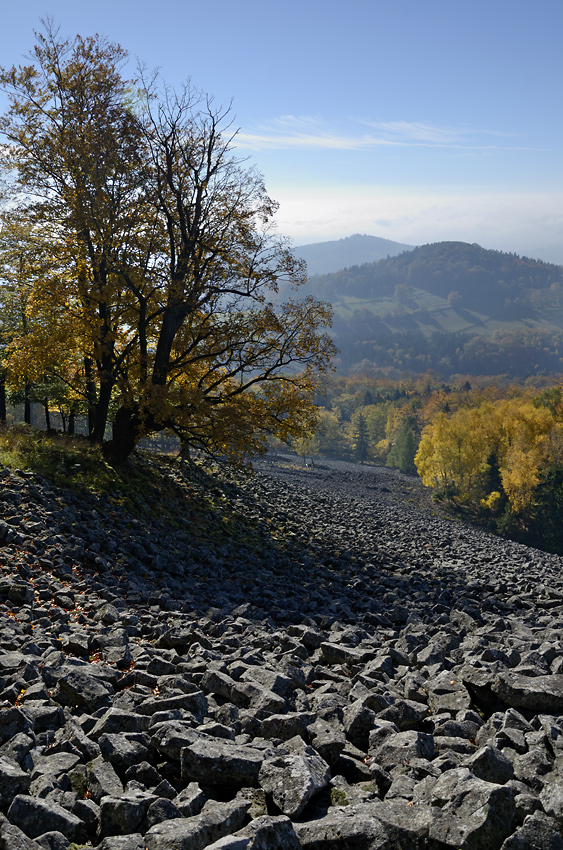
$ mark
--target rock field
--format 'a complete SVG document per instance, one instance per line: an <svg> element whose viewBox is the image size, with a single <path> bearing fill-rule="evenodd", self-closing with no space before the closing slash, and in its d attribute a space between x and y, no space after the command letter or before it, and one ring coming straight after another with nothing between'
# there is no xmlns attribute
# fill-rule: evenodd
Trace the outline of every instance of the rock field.
<svg viewBox="0 0 563 850"><path fill-rule="evenodd" d="M172 512L167 501L155 506L150 520L102 497L57 489L31 472L0 470L0 850L63 850L80 847L118 850L563 850L563 559L491 535L439 514L418 480L384 469L325 462L309 468L282 460L259 463L254 477L167 466L178 500Z"/></svg>

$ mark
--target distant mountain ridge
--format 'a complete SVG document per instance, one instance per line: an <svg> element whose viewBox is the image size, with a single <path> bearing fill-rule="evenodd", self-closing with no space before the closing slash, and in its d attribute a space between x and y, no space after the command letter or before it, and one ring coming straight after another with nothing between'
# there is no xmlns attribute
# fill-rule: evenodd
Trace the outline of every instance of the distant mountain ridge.
<svg viewBox="0 0 563 850"><path fill-rule="evenodd" d="M313 243L295 247L292 252L298 257L306 261L309 276L334 272L344 268L365 263L372 263L390 256L395 256L404 251L411 250L414 246L396 242L379 237L359 234L355 234L338 240Z"/></svg>

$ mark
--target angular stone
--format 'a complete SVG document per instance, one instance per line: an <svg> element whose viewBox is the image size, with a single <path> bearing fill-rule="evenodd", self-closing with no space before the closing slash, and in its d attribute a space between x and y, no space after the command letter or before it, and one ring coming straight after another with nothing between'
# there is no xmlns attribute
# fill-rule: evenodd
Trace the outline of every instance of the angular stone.
<svg viewBox="0 0 563 850"><path fill-rule="evenodd" d="M434 739L432 735L412 730L388 736L379 747L372 750L370 741L370 753L383 768L388 770L399 765L404 765L415 759L424 759L431 760L434 756L435 752Z"/></svg>
<svg viewBox="0 0 563 850"><path fill-rule="evenodd" d="M68 774L76 765L80 760L80 756L70 753L62 752L51 755L44 755L34 758L33 768L31 772L31 777L32 781L43 775L51 777L56 777Z"/></svg>
<svg viewBox="0 0 563 850"><path fill-rule="evenodd" d="M374 725L376 715L374 711L367 707L362 699L358 699L346 708L344 712L343 721L344 728L349 739L356 746L365 751L367 750L370 732Z"/></svg>
<svg viewBox="0 0 563 850"><path fill-rule="evenodd" d="M49 831L40 836L36 840L42 850L70 850L71 845L68 839L61 833L57 831Z"/></svg>
<svg viewBox="0 0 563 850"><path fill-rule="evenodd" d="M193 714L201 721L208 712L208 700L200 690L192 693L183 693L165 697L149 697L138 705L137 710L139 714L148 715L153 715L161 711L172 711L176 710L187 711Z"/></svg>
<svg viewBox="0 0 563 850"><path fill-rule="evenodd" d="M33 726L34 732L38 733L50 730L54 731L64 724L64 712L61 706L53 705L48 701L36 700L26 702L23 711L29 718Z"/></svg>
<svg viewBox="0 0 563 850"><path fill-rule="evenodd" d="M563 850L563 837L557 824L553 819L542 812L538 811L526 817L523 825L504 841L500 850Z"/></svg>
<svg viewBox="0 0 563 850"><path fill-rule="evenodd" d="M205 850L301 850L301 844L298 840L291 820L284 816L277 816L273 817L265 815L255 819L247 826L232 835L221 839L208 846Z"/></svg>
<svg viewBox="0 0 563 850"><path fill-rule="evenodd" d="M297 735L306 738L308 724L314 720L314 715L311 713L295 712L284 714L273 714L261 721L260 726L260 730L261 736L267 739L275 738L284 741L286 741Z"/></svg>
<svg viewBox="0 0 563 850"><path fill-rule="evenodd" d="M181 757L182 749L192 744L197 738L200 733L196 732L192 724L186 721L175 720L171 720L160 723L155 728L151 728L151 743L161 754L175 761L181 762Z"/></svg>
<svg viewBox="0 0 563 850"><path fill-rule="evenodd" d="M515 808L513 790L507 786L496 785L476 778L469 770L464 768L445 772L437 781L432 793L432 801L442 808L433 808L433 818L429 831L430 841L441 842L440 847L463 848L479 850L499 848L504 840L512 832Z"/></svg>
<svg viewBox="0 0 563 850"><path fill-rule="evenodd" d="M563 779L560 773L550 782L546 783L540 794L540 800L546 814L554 818L562 828L563 826Z"/></svg>
<svg viewBox="0 0 563 850"><path fill-rule="evenodd" d="M381 821L377 815L377 811L370 803L361 805L330 809L324 817L294 824L294 829L303 850L341 850L341 848L357 848L363 850L391 850L395 847L399 850L400 844L392 842L392 830Z"/></svg>
<svg viewBox="0 0 563 850"><path fill-rule="evenodd" d="M112 765L100 756L93 761L89 767L88 774L88 785L92 799L99 804L103 796L112 796L119 797L123 792L123 785Z"/></svg>
<svg viewBox="0 0 563 850"><path fill-rule="evenodd" d="M265 759L261 767L258 778L259 784L283 813L294 819L299 815L313 796L328 785L330 778L330 770L328 765L312 748L306 747L304 754L294 754L280 755Z"/></svg>
<svg viewBox="0 0 563 850"><path fill-rule="evenodd" d="M22 710L16 707L10 707L2 710L0 728L0 742L6 742L10 740L18 733L29 734L32 729L32 723L28 715Z"/></svg>
<svg viewBox="0 0 563 850"><path fill-rule="evenodd" d="M145 826L147 831L153 826L166 820L181 818L184 814L172 801L164 798L160 798L153 801L148 807L145 818Z"/></svg>
<svg viewBox="0 0 563 850"><path fill-rule="evenodd" d="M48 831L59 831L71 841L80 842L85 838L85 831L84 824L76 815L72 814L57 803L51 800L46 800L41 798L18 795L13 800L8 811L8 818L10 822L23 830L29 837L36 838Z"/></svg>
<svg viewBox="0 0 563 850"><path fill-rule="evenodd" d="M290 677L264 667L252 666L245 671L241 677L241 681L249 681L259 683L262 687L266 688L284 699L288 698L295 690L295 685L293 681Z"/></svg>
<svg viewBox="0 0 563 850"><path fill-rule="evenodd" d="M40 846L37 842L30 838L18 827L6 821L0 824L0 850L41 850Z"/></svg>
<svg viewBox="0 0 563 850"><path fill-rule="evenodd" d="M125 732L144 732L148 730L150 721L148 716L135 713L114 708L110 708L98 721L89 734L89 737L96 742L102 734L117 734Z"/></svg>
<svg viewBox="0 0 563 850"><path fill-rule="evenodd" d="M429 712L428 707L422 703L410 700L398 700L386 708L378 714L378 719L392 722L402 731L417 729L420 723L429 716Z"/></svg>
<svg viewBox="0 0 563 850"><path fill-rule="evenodd" d="M320 718L306 728L313 747L330 766L333 767L346 745L346 738L342 729L334 723L324 721Z"/></svg>
<svg viewBox="0 0 563 850"><path fill-rule="evenodd" d="M492 691L507 705L519 709L524 709L537 713L543 713L557 715L563 713L563 674L555 674L535 676L524 676L511 671L507 671L497 674L492 683Z"/></svg>
<svg viewBox="0 0 563 850"><path fill-rule="evenodd" d="M149 806L157 799L153 794L137 791L135 792L128 792L116 797L106 796L101 799L100 806L100 832L102 836L111 835L128 835L132 833L139 832Z"/></svg>
<svg viewBox="0 0 563 850"><path fill-rule="evenodd" d="M83 706L90 712L95 711L101 707L109 704L109 700L112 690L110 686L82 669L72 669L59 678L55 696L57 700L66 704L79 707Z"/></svg>
<svg viewBox="0 0 563 850"><path fill-rule="evenodd" d="M495 747L489 745L479 749L468 759L464 760L463 764L478 778L490 782L503 785L509 781L514 775L514 770L512 762Z"/></svg>
<svg viewBox="0 0 563 850"><path fill-rule="evenodd" d="M543 748L535 747L523 754L515 756L513 763L515 778L524 782L536 791L541 791L547 779L546 778L551 772L553 768L553 761Z"/></svg>
<svg viewBox="0 0 563 850"><path fill-rule="evenodd" d="M148 759L149 755L148 743L150 738L142 733L124 733L118 734L109 734L105 733L99 737L99 744L102 755L106 761L110 762L115 769L123 773L129 768Z"/></svg>
<svg viewBox="0 0 563 850"><path fill-rule="evenodd" d="M97 848L97 850L145 850L145 843L141 833L125 836L113 836L104 838Z"/></svg>
<svg viewBox="0 0 563 850"><path fill-rule="evenodd" d="M327 665L360 665L373 658L375 652L371 650L360 649L337 643L327 642L323 642L320 647L323 659Z"/></svg>
<svg viewBox="0 0 563 850"><path fill-rule="evenodd" d="M17 794L24 794L28 791L30 783L30 776L15 763L4 758L0 758L0 809L6 809Z"/></svg>
<svg viewBox="0 0 563 850"><path fill-rule="evenodd" d="M156 825L149 829L145 836L146 850L202 850L219 839L237 832L242 826L250 804L236 799L228 803L208 802L201 813L193 817L165 821Z"/></svg>
<svg viewBox="0 0 563 850"><path fill-rule="evenodd" d="M200 813L207 800L207 797L197 782L191 782L188 786L181 791L177 796L173 798L173 802L184 817L191 817Z"/></svg>
<svg viewBox="0 0 563 850"><path fill-rule="evenodd" d="M35 739L24 733L17 733L12 739L8 741L0 747L0 757L21 765L28 753L35 747Z"/></svg>
<svg viewBox="0 0 563 850"><path fill-rule="evenodd" d="M264 750L250 746L240 745L228 740L215 738L201 733L194 733L193 740L181 750L181 770L183 779L214 785L251 786L256 784L260 768L265 754Z"/></svg>

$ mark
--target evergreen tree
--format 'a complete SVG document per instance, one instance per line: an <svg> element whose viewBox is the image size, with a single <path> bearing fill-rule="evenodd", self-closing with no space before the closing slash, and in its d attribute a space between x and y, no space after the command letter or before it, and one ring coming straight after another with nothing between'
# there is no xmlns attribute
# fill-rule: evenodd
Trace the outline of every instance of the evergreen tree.
<svg viewBox="0 0 563 850"><path fill-rule="evenodd" d="M411 418L407 418L403 423L396 442L390 451L387 460L386 465L392 467L397 467L402 471L406 473L416 473L416 467L414 461L418 445L418 442L413 431Z"/></svg>
<svg viewBox="0 0 563 850"><path fill-rule="evenodd" d="M369 446L369 437L367 425L365 417L361 412L358 412L354 419L352 447L353 445L354 458L362 464L367 459Z"/></svg>

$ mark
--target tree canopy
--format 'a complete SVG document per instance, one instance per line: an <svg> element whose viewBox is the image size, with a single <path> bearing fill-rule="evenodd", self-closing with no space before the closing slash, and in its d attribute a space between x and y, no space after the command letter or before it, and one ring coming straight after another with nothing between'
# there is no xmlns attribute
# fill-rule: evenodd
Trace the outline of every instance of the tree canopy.
<svg viewBox="0 0 563 850"><path fill-rule="evenodd" d="M305 269L271 225L277 206L267 194L262 177L235 156L230 111L215 107L212 99L187 84L177 93L162 85L158 77L140 70L136 80L123 78L125 50L97 36L64 41L49 22L37 37L31 64L1 71L0 82L11 103L0 124L6 142L4 159L13 194L4 211L0 243L0 264L5 271L16 218L20 225L19 237L27 240L26 256L34 258L22 294L27 322L26 336L15 332L3 361L10 381L24 383L48 374L67 385L88 413L92 440L103 443L108 422L113 421L113 437L103 445L109 459L124 460L142 436L170 428L189 444L236 458L263 449L269 434L285 439L310 433L316 418L314 396L319 382L329 369L334 346L325 330L331 319L330 306L311 297L274 304L272 297L281 283L297 286L305 280Z"/></svg>

